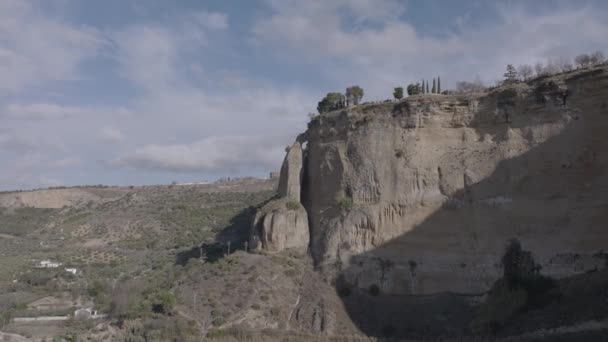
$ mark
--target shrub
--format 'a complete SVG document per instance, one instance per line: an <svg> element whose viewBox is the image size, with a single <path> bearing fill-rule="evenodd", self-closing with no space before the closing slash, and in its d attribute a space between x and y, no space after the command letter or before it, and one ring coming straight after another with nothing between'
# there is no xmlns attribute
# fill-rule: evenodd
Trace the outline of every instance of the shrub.
<svg viewBox="0 0 608 342"><path fill-rule="evenodd" d="M339 200L339 205L342 210L348 210L352 209L353 205L353 199L349 197L346 197Z"/></svg>
<svg viewBox="0 0 608 342"><path fill-rule="evenodd" d="M300 204L298 201L294 200L290 200L286 202L286 206L288 210L297 210L300 208Z"/></svg>
<svg viewBox="0 0 608 342"><path fill-rule="evenodd" d="M151 308L152 312L159 314L168 314L172 313L175 302L175 298L172 292L166 289L159 289L153 293L150 297L151 303Z"/></svg>

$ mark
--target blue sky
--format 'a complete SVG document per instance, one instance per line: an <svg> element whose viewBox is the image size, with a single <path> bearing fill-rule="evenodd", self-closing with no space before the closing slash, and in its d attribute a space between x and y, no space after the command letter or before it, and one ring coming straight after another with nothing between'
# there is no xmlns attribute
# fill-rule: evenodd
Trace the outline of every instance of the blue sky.
<svg viewBox="0 0 608 342"><path fill-rule="evenodd" d="M210 180L225 176L266 176L269 171L279 169L285 146L305 129L308 117L324 94L359 83L365 90L364 100L379 100L391 97L393 87L440 75L445 89L457 81L479 79L490 85L501 77L506 64L531 64L597 50L608 52L608 4L604 1L517 1L279 0L241 1L233 0L0 0L0 159L0 190L83 184L131 185Z"/></svg>

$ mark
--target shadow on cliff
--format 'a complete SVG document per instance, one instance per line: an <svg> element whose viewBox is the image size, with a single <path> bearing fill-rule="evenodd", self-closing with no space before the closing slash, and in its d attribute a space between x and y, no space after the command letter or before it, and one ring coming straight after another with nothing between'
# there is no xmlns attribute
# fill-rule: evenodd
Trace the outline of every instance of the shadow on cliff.
<svg viewBox="0 0 608 342"><path fill-rule="evenodd" d="M358 328L369 336L398 338L429 339L470 336L470 324L476 312L471 302L478 295L487 290L503 272L499 260L509 239L517 237L526 249L534 251L535 257L574 251L584 245L588 248L605 243L605 223L608 216L600 214L597 200L602 198L600 189L608 190L608 182L605 174L607 147L608 115L606 109L574 92L566 107L547 108L545 103L539 107L547 115L555 114L554 122L567 112L571 119L560 133L529 149L521 155L501 161L489 177L465 185L464 189L452 194L444 204L410 231L360 255L353 256L347 266L340 270L335 286L349 315ZM508 139L510 128L522 128L534 121L534 110L507 113L496 120L488 107L478 109L488 113L470 125L480 137L488 134L498 139ZM577 226L581 217L597 216L597 221L585 221L586 227ZM372 271L365 267L371 263L378 264ZM450 288L471 290L449 292ZM604 200L599 203L608 211ZM579 83L568 86L581 88ZM442 251L435 257L433 251ZM560 271L558 264L553 271Z"/></svg>
<svg viewBox="0 0 608 342"><path fill-rule="evenodd" d="M176 254L175 264L185 266L190 259L202 258L208 262L214 262L233 252L246 249L246 244L248 240L251 224L256 213L258 207L249 207L242 210L231 218L228 225L216 233L215 238L211 241L200 242L201 244L180 252ZM261 206L270 201L270 199L259 205Z"/></svg>

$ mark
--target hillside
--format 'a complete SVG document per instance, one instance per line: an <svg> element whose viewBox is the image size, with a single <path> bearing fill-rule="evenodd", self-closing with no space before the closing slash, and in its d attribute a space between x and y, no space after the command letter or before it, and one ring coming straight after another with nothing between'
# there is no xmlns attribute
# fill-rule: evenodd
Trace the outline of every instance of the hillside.
<svg viewBox="0 0 608 342"><path fill-rule="evenodd" d="M67 341L77 336L95 341L171 340L198 341L202 335L212 341L371 341L388 339L461 341L471 339L516 341L585 340L603 338L608 332L608 275L606 249L608 142L608 66L573 71L492 89L485 93L450 95L415 95L400 101L357 105L317 116L287 150L279 181L251 179L225 183L119 188L83 187L0 194L0 304L3 331L37 340L53 336ZM10 318L66 315L81 307L94 307L109 316L81 321L69 317L65 322L14 322ZM35 267L42 259L63 264L52 269ZM64 267L77 268L77 274L66 273Z"/></svg>
<svg viewBox="0 0 608 342"><path fill-rule="evenodd" d="M139 282L138 288L130 295L135 297L146 292L173 288L176 265L182 262L182 255L202 244L206 253L224 255L229 241L233 249L243 248L243 232L248 230L253 208L274 195L277 182L253 179L205 185L180 185L121 188L105 188L93 187L41 190L0 194L0 309L4 317L38 316L72 314L76 307L95 307L103 311L109 310L113 288L127 280ZM9 326L4 329L31 334L41 338L51 333L58 335L71 329L52 326L47 331L37 326ZM51 309L37 310L27 307L28 303L48 296L59 303ZM34 267L44 260L61 263L61 267L48 269ZM76 268L78 273L74 276L65 272L63 268ZM137 315L146 315L144 310Z"/></svg>

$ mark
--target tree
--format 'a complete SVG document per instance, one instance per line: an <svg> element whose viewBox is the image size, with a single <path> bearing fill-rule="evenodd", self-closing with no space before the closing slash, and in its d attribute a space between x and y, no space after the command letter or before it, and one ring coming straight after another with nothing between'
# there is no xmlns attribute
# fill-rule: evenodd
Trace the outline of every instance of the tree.
<svg viewBox="0 0 608 342"><path fill-rule="evenodd" d="M560 73L562 70L557 60L551 59L549 60L548 60L546 66L545 64L544 73L546 75L552 75Z"/></svg>
<svg viewBox="0 0 608 342"><path fill-rule="evenodd" d="M517 72L515 68L512 64L508 64L506 68L507 70L505 74L504 75L505 79L505 83L508 83L506 84L517 82Z"/></svg>
<svg viewBox="0 0 608 342"><path fill-rule="evenodd" d="M575 62L578 66L583 68L589 66L591 63L591 56L590 56L586 54L581 54L575 57Z"/></svg>
<svg viewBox="0 0 608 342"><path fill-rule="evenodd" d="M460 93L469 93L482 92L485 88L481 81L479 80L475 80L474 82L460 81L456 83L456 91Z"/></svg>
<svg viewBox="0 0 608 342"><path fill-rule="evenodd" d="M440 94L442 93L441 89L441 85L440 78L438 75L437 82L437 93Z"/></svg>
<svg viewBox="0 0 608 342"><path fill-rule="evenodd" d="M334 110L339 109L344 107L345 102L345 98L343 94L334 92L330 92L321 100L323 101L318 102L317 110L321 114Z"/></svg>
<svg viewBox="0 0 608 342"><path fill-rule="evenodd" d="M349 87L346 90L346 98L348 102L349 103L347 104L358 105L360 101L364 95L364 92L362 88L357 85Z"/></svg>
<svg viewBox="0 0 608 342"><path fill-rule="evenodd" d="M434 77L433 80L433 85L431 91L431 93L435 94L437 91L436 85L436 81Z"/></svg>
<svg viewBox="0 0 608 342"><path fill-rule="evenodd" d="M424 94L425 94L426 90L425 92L425 82L426 81L422 80L422 84L421 93Z"/></svg>
<svg viewBox="0 0 608 342"><path fill-rule="evenodd" d="M538 78L538 76L542 76L545 74L545 70L544 66L542 62L537 62L534 67L535 73Z"/></svg>
<svg viewBox="0 0 608 342"><path fill-rule="evenodd" d="M589 57L589 61L591 65L598 65L604 62L605 60L604 54L600 51L594 51Z"/></svg>
<svg viewBox="0 0 608 342"><path fill-rule="evenodd" d="M519 65L517 72L520 79L524 81L528 80L532 77L533 73L533 69L532 66L528 65L529 64Z"/></svg>
<svg viewBox="0 0 608 342"><path fill-rule="evenodd" d="M402 99L404 95L403 88L404 87L395 87L394 90L393 94L394 98L398 100Z"/></svg>
<svg viewBox="0 0 608 342"><path fill-rule="evenodd" d="M416 95L421 93L421 87L420 83L418 83L414 84L412 83L407 86L407 91L408 95Z"/></svg>
<svg viewBox="0 0 608 342"><path fill-rule="evenodd" d="M430 82L426 81L426 92L427 94L430 93L429 88L429 83Z"/></svg>
<svg viewBox="0 0 608 342"><path fill-rule="evenodd" d="M565 57L561 56L563 57L559 57L556 62L562 71L571 71L573 68L570 58Z"/></svg>

